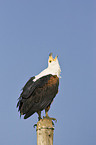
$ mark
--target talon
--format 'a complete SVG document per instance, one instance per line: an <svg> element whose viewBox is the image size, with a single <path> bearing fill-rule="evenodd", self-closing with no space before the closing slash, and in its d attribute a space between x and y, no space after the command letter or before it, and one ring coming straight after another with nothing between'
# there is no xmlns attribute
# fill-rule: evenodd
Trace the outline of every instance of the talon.
<svg viewBox="0 0 96 145"><path fill-rule="evenodd" d="M54 118L47 116L44 117L43 115L43 120L44 118L55 121L55 123L58 121L56 120L58 119Z"/></svg>
<svg viewBox="0 0 96 145"><path fill-rule="evenodd" d="M56 118L52 118L53 122L54 120L56 124L57 123L57 119Z"/></svg>
<svg viewBox="0 0 96 145"><path fill-rule="evenodd" d="M43 120L45 117L46 119L50 119L50 117L46 115L47 116L43 116Z"/></svg>
<svg viewBox="0 0 96 145"><path fill-rule="evenodd" d="M52 125L55 126L53 121L52 120Z"/></svg>
<svg viewBox="0 0 96 145"><path fill-rule="evenodd" d="M37 124L34 124L33 126L34 128L37 127Z"/></svg>

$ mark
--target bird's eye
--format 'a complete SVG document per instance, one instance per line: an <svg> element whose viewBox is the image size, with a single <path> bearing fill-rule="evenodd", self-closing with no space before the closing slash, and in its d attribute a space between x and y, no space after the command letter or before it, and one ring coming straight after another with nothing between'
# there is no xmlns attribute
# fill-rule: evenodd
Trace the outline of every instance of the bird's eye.
<svg viewBox="0 0 96 145"><path fill-rule="evenodd" d="M49 62L51 63L51 59Z"/></svg>

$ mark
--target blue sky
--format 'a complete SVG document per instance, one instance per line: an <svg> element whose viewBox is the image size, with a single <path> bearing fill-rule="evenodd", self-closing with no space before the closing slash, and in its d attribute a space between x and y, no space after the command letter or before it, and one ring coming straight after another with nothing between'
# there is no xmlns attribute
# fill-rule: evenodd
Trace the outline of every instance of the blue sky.
<svg viewBox="0 0 96 145"><path fill-rule="evenodd" d="M62 72L60 81L59 92L54 101L49 112L49 116L57 118L57 123L55 124L54 141L54 145L95 145L96 143L96 41L96 22L95 18L96 14L96 2L93 0L83 0L79 1L75 0L59 0L47 1L43 0L39 1L40 0L35 1L29 0L28 1L22 0L13 1L1 0L0 3L0 144L9 145L21 145L19 144L28 145L36 145L36 130L32 127L37 121L37 114L35 114L27 120L23 120L23 116L20 120L19 114L16 108L17 99L21 93L21 89L30 77L36 75L41 71L47 67L47 64L49 53L52 52L54 57L58 54L58 57L60 64ZM42 116L45 114L42 112Z"/></svg>

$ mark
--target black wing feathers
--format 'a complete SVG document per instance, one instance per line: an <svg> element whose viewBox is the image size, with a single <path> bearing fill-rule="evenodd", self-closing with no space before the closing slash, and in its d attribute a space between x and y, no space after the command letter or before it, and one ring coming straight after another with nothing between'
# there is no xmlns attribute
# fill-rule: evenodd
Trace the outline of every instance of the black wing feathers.
<svg viewBox="0 0 96 145"><path fill-rule="evenodd" d="M34 77L31 78L26 84L23 88L23 90L20 96L19 101L17 106L19 106L19 110L21 114L25 114L25 119L32 115L32 114L36 112L41 111L49 106L54 98L58 91L59 79L58 80L57 76L48 75L43 77L42 77L36 81L35 82L33 81Z"/></svg>
<svg viewBox="0 0 96 145"><path fill-rule="evenodd" d="M31 77L25 85L22 90L25 91L27 89L28 89L29 86L33 84L34 81L32 80L36 77L34 76L32 77Z"/></svg>
<svg viewBox="0 0 96 145"><path fill-rule="evenodd" d="M20 96L20 97L24 98L28 98L30 96L31 92L34 88L33 85L34 87L34 81L32 80L36 77L31 77L27 83L25 85L22 90L23 90Z"/></svg>

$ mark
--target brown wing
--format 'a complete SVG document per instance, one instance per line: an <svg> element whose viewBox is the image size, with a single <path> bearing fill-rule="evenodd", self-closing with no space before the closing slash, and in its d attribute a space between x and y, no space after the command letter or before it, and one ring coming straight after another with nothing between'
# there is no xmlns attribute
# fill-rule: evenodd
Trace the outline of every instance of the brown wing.
<svg viewBox="0 0 96 145"><path fill-rule="evenodd" d="M25 114L24 119L25 117L25 119L29 117L36 112L41 111L49 106L53 100L56 95L58 91L59 80L57 76L56 76L49 75L45 76L41 78L37 81L36 81L34 85L35 85L35 87L31 94L28 98L22 98L22 100L20 100L21 105L20 109L20 113L23 114ZM37 86L36 84L37 82Z"/></svg>

